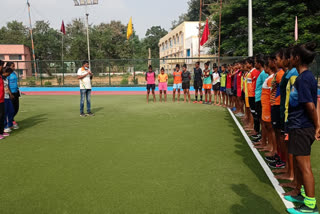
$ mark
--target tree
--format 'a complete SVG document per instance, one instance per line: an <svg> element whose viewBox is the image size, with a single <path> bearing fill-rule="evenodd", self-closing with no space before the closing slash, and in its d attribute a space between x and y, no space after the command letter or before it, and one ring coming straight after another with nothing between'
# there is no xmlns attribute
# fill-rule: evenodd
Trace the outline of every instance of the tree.
<svg viewBox="0 0 320 214"><path fill-rule="evenodd" d="M1 35L0 39L0 43L3 44L22 44L30 46L31 44L29 38L29 33L28 29L24 26L22 22L13 21L7 23L6 27L2 27L0 30Z"/></svg>
<svg viewBox="0 0 320 214"><path fill-rule="evenodd" d="M187 13L184 13L179 16L179 19L172 22L172 28L170 29L173 29L185 21L199 21L200 17L199 18L200 12L200 0L189 0L188 5L188 9ZM202 21L205 21L207 17L211 15L210 6L210 4L217 3L217 0L202 0L203 5L202 8Z"/></svg>
<svg viewBox="0 0 320 214"><path fill-rule="evenodd" d="M143 41L146 48L146 49L150 48L151 50L151 57L154 58L159 58L159 48L158 44L160 39L166 35L167 35L168 32L160 26L154 26L147 30L147 31L145 35L146 37Z"/></svg>
<svg viewBox="0 0 320 214"><path fill-rule="evenodd" d="M295 16L298 16L299 22L299 42L302 43L313 40L320 44L320 20L313 18L319 16L320 5L315 0L305 1L294 0L290 1L280 0L262 0L260 1L253 1L253 35L254 53L272 53L281 48L295 43L294 38L294 26ZM231 0L229 4L225 4L222 10L221 46L221 53L227 55L233 55L237 56L242 55L247 55L248 23L248 4L247 0ZM218 14L213 16L213 20L218 23L219 18Z"/></svg>
<svg viewBox="0 0 320 214"><path fill-rule="evenodd" d="M67 24L66 29L66 38L65 42L66 46L66 56L65 58L70 60L75 59L79 59L83 60L88 58L87 55L87 48L86 31L86 27L84 23L81 19L74 19L71 24Z"/></svg>
<svg viewBox="0 0 320 214"><path fill-rule="evenodd" d="M56 60L61 58L61 37L60 33L56 30L50 27L50 26L49 22L41 21L37 21L36 23L33 31L35 47L35 54L37 59L42 60Z"/></svg>

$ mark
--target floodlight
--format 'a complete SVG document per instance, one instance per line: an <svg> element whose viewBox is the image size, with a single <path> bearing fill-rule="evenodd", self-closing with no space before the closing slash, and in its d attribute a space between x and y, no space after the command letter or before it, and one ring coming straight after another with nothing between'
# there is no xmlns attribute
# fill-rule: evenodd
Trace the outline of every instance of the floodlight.
<svg viewBox="0 0 320 214"><path fill-rule="evenodd" d="M74 2L75 6L79 6L79 4L78 0L74 0Z"/></svg>

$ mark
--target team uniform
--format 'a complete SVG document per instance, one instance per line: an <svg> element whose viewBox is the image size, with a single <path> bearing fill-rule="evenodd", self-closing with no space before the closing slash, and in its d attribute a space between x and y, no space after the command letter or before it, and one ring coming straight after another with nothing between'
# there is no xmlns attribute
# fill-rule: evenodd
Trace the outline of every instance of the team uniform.
<svg viewBox="0 0 320 214"><path fill-rule="evenodd" d="M271 113L272 123L273 127L277 129L281 129L280 107L281 98L280 93L280 83L285 72L281 69L275 74L272 81L271 96Z"/></svg>
<svg viewBox="0 0 320 214"><path fill-rule="evenodd" d="M213 76L213 80L212 87L213 91L220 91L220 74L217 72L215 72L211 75Z"/></svg>
<svg viewBox="0 0 320 214"><path fill-rule="evenodd" d="M184 72L182 72L182 89L190 89L190 85L191 73L188 71Z"/></svg>
<svg viewBox="0 0 320 214"><path fill-rule="evenodd" d="M267 122L271 122L271 105L270 101L271 91L271 83L274 76L274 74L272 74L265 80L262 86L261 99L262 111L262 115L261 117L263 121Z"/></svg>
<svg viewBox="0 0 320 214"><path fill-rule="evenodd" d="M233 95L232 84L232 77L230 72L228 72L226 78L226 92L228 96L232 96Z"/></svg>
<svg viewBox="0 0 320 214"><path fill-rule="evenodd" d="M220 76L220 91L222 92L226 92L226 78L227 74L225 73L221 73Z"/></svg>
<svg viewBox="0 0 320 214"><path fill-rule="evenodd" d="M146 73L147 81L147 90L150 91L150 89L155 90L155 72L151 71L153 72L148 72Z"/></svg>
<svg viewBox="0 0 320 214"><path fill-rule="evenodd" d="M255 97L256 111L259 119L261 118L262 114L262 106L261 102L262 88L265 81L268 77L269 75L263 70L260 74L256 82Z"/></svg>
<svg viewBox="0 0 320 214"><path fill-rule="evenodd" d="M242 80L243 82L242 71L240 70L239 69L236 73L235 81L236 87L235 85L236 95L237 97L241 97L242 95Z"/></svg>
<svg viewBox="0 0 320 214"><path fill-rule="evenodd" d="M248 90L247 83L247 79L248 73L245 73L243 77L243 89L244 95L245 107L248 108L250 107L249 103Z"/></svg>
<svg viewBox="0 0 320 214"><path fill-rule="evenodd" d="M286 92L285 109L285 117L284 119L287 124L288 117L289 107L289 105L290 95L295 82L297 77L299 76L299 74L296 68L292 68L289 72L286 77L288 80L287 86L286 88Z"/></svg>
<svg viewBox="0 0 320 214"><path fill-rule="evenodd" d="M159 90L164 91L168 90L167 89L167 85L168 75L166 73L162 74L160 73L158 76L159 85L158 86Z"/></svg>
<svg viewBox="0 0 320 214"><path fill-rule="evenodd" d="M182 89L182 71L176 71L173 73L174 81L173 89Z"/></svg>
<svg viewBox="0 0 320 214"><path fill-rule="evenodd" d="M209 70L205 70L203 71L204 73L204 79L203 84L204 82L203 87L204 89L211 90L212 86L212 82L211 77L213 74L213 72Z"/></svg>
<svg viewBox="0 0 320 214"><path fill-rule="evenodd" d="M314 77L311 71L307 70L302 73L297 77L291 92L290 94L289 107L288 123L289 133L289 144L288 149L290 154L297 156L309 156L311 152L311 147L315 139L315 129L313 121L310 118L305 110L304 104L313 102L316 107L317 105L317 82Z"/></svg>
<svg viewBox="0 0 320 214"><path fill-rule="evenodd" d="M202 78L202 69L200 68L196 69L195 67L194 69L194 89L197 90L202 90L203 85Z"/></svg>

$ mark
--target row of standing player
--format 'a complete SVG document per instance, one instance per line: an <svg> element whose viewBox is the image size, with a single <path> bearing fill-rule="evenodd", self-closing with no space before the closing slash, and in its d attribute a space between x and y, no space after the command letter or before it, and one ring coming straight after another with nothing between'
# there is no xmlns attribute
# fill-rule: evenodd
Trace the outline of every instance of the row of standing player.
<svg viewBox="0 0 320 214"><path fill-rule="evenodd" d="M292 187L293 191L286 193L285 199L292 202L301 204L301 206L286 210L290 213L319 213L316 205L314 176L312 172L310 159L311 147L315 139L320 140L320 125L316 109L317 105L317 83L311 71L308 70L308 66L315 58L315 43L298 45L285 49L281 49L277 54L264 57L258 55L254 58L248 58L228 66L229 73L225 70L227 66L223 65L220 73L215 63L212 71L208 70L210 62L205 64L205 69L202 73L197 62L194 72L194 84L196 92L196 103L198 92L200 92L200 103L202 99L202 86L205 91L205 103L211 103L211 88L215 95L215 104L220 105L222 96L222 105L231 107L237 116L241 117L245 129L252 132L251 136L256 147L262 151L266 151L265 157L270 167L275 168L274 173L281 173L275 177L282 180L292 180L292 183L280 184L285 187ZM180 72L178 64L173 78ZM174 92L180 86L175 81ZM227 93L229 100L223 98ZM185 65L184 72L186 73Z"/></svg>
<svg viewBox="0 0 320 214"><path fill-rule="evenodd" d="M223 65L220 72L218 72L218 67L214 63L212 72L209 68L210 62L205 63L205 68L203 71L199 66L199 62L196 62L194 70L194 79L195 99L193 103L212 104L211 89L213 89L215 96L215 104L220 106L222 101L224 103L229 103L230 99L230 104L226 105L222 105L226 107L231 105L231 99L232 91L231 86L228 88L231 83L231 73L226 70L227 66ZM184 102L191 102L190 93L190 89L191 73L187 70L187 66L185 63L182 67L182 71L180 70L180 66L178 63L174 72L173 73L174 82L173 87L173 102L175 102L176 92L177 94L177 100L179 103L180 97L180 92L182 88L184 95ZM152 90L153 99L155 103L156 100L155 93L156 84L155 86L156 78L156 73L152 70L152 66L150 64L149 68L149 72L146 73L145 79L147 83L147 103L149 100L149 95ZM162 102L162 94L164 94L164 101L167 102L167 89L168 75L164 72L164 68L161 68L161 71L158 77L160 97L160 102ZM202 101L203 97L202 87L205 92L205 102ZM198 102L198 93L200 93L200 99ZM222 95L220 99L220 97L220 90ZM220 86L220 81L221 83L221 89Z"/></svg>
<svg viewBox="0 0 320 214"><path fill-rule="evenodd" d="M15 64L12 62L7 62L4 67L4 62L0 60L0 140L6 137L10 136L10 132L15 129L20 129L17 123L14 119L19 110L19 102L20 92L18 86L18 78L15 72L14 73L15 68Z"/></svg>
<svg viewBox="0 0 320 214"><path fill-rule="evenodd" d="M320 128L319 119L317 111L317 82L311 71L308 69L308 65L314 60L316 54L315 51L316 46L313 42L308 44L296 45L279 51L274 55L266 56L258 55L253 58L249 58L234 64L235 72L237 77L241 77L240 87L235 84L237 91L237 96L235 114L242 118L245 130L251 132L252 143L254 143L256 148L266 153L264 154L269 166L274 169L275 177L281 180L289 180L293 182L281 184L281 186L293 188L293 190L285 194L285 199L292 202L301 204L301 206L286 210L290 213L319 213L316 205L315 190L315 184L310 161L311 147L315 139L320 140ZM244 108L245 114L242 113Z"/></svg>

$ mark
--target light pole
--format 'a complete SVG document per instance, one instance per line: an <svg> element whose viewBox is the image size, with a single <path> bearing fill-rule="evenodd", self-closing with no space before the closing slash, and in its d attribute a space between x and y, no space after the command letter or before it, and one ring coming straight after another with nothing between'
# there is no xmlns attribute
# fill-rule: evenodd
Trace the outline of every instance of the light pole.
<svg viewBox="0 0 320 214"><path fill-rule="evenodd" d="M89 14L87 8L88 5L96 5L98 4L98 0L74 0L75 7L76 6L85 6L86 23L87 31L87 42L88 56L89 66L91 70L91 65L90 48L89 31L89 21L88 23Z"/></svg>

